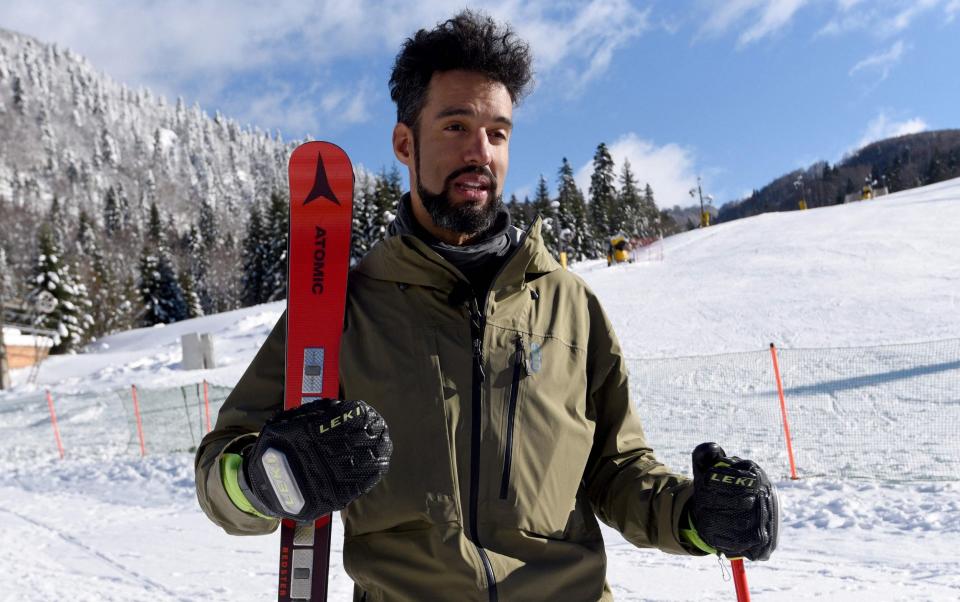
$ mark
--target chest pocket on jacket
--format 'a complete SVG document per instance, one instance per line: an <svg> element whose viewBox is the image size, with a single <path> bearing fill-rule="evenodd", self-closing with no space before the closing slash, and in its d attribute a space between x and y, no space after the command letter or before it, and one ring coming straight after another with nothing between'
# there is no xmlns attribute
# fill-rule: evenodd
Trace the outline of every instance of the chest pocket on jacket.
<svg viewBox="0 0 960 602"><path fill-rule="evenodd" d="M549 537L563 538L576 503L577 493L591 448L594 428L586 413L586 380L585 353L554 338L510 331L511 360L505 371L510 376L497 379L505 385L501 392L503 418L501 435L502 449L502 467L497 490L502 512L507 512L512 524L518 528Z"/></svg>
<svg viewBox="0 0 960 602"><path fill-rule="evenodd" d="M379 410L387 422L394 445L389 471L378 485L365 495L352 502L345 514L348 536L390 530L414 530L459 520L455 494L441 374L433 329L395 324L393 328L372 328L353 333L342 348L344 390L349 398L363 398Z"/></svg>

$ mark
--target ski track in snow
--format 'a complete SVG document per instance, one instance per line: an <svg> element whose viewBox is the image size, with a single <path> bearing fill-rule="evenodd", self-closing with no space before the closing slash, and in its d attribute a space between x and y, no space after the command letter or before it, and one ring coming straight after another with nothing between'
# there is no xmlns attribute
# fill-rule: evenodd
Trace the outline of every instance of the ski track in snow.
<svg viewBox="0 0 960 602"><path fill-rule="evenodd" d="M81 404L79 394L198 383L201 379L231 387L236 382L284 308L279 302L160 327L114 334L96 343L87 354L49 358L36 385L25 385L26 370L13 371L14 389L0 395L0 541L0 602L65 600L89 602L209 600L239 602L272 599L275 594L278 536L230 537L204 517L195 500L192 455L179 452L138 458L125 432L109 422L118 401ZM605 262L585 262L574 269L599 295L628 357L670 357L763 350L772 340L783 347L836 347L960 337L960 179L852 205L754 217L665 239L663 261L606 267ZM783 523L780 546L770 562L746 564L754 601L960 601L960 480L912 483L883 481L883 475L930 451L912 449L908 437L875 441L877 480L804 479L779 481ZM610 528L603 527L608 557L608 579L618 602L660 601L726 601L735 599L728 572L715 558L690 558L637 549ZM219 369L188 372L179 368L179 338L189 332L213 333ZM334 520L330 601L350 600L353 586L342 567L342 525ZM49 387L62 402L61 426L68 459L57 459L42 389ZM698 434L681 421L657 436L683 440ZM709 374L692 384L714 390L718 387ZM833 397L827 402L834 416L846 411ZM687 457L675 455L670 464L683 469Z"/></svg>
<svg viewBox="0 0 960 602"><path fill-rule="evenodd" d="M47 524L18 512L0 507L0 511L13 516L55 537L78 549L115 570L127 579L132 580L137 589L154 598L158 592L173 600L181 600L186 601L190 598L179 597L165 586L146 577L113 559L104 553L95 549L79 540L65 531L52 525Z"/></svg>

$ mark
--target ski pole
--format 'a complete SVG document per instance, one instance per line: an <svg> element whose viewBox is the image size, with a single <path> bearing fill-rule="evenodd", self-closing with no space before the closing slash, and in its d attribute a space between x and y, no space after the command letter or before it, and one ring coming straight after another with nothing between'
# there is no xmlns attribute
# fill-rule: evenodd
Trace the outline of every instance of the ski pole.
<svg viewBox="0 0 960 602"><path fill-rule="evenodd" d="M742 558L730 558L734 584L738 602L750 602L750 596L744 567Z"/></svg>

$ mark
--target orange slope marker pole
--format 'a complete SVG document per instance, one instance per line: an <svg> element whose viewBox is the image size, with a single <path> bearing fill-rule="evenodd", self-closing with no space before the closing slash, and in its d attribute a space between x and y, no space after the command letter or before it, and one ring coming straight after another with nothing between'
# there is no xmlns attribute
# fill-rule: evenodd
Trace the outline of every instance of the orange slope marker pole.
<svg viewBox="0 0 960 602"><path fill-rule="evenodd" d="M142 424L141 416L140 412L136 385L132 385L132 393L135 417L136 417L137 428L141 453L141 457L145 457L145 445Z"/></svg>
<svg viewBox="0 0 960 602"><path fill-rule="evenodd" d="M209 402L208 383L204 378L203 383L203 393L205 409L206 427L206 432L208 433L212 430L211 423L211 416Z"/></svg>
<svg viewBox="0 0 960 602"><path fill-rule="evenodd" d="M771 343L770 348L778 390L783 424L790 467L792 480L798 480L788 419L784 393L778 362L777 351L775 345Z"/></svg>
<svg viewBox="0 0 960 602"><path fill-rule="evenodd" d="M61 459L64 459L65 454L60 435L52 396L50 390L46 389L46 394L52 425L59 454Z"/></svg>

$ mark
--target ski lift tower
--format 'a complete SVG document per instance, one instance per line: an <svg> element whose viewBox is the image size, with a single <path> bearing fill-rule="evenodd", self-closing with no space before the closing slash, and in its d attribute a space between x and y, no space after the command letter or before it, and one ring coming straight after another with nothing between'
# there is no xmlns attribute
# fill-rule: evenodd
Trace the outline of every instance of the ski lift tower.
<svg viewBox="0 0 960 602"><path fill-rule="evenodd" d="M805 199L805 191L803 181L803 176L801 172L794 182L795 189L797 189L799 196L798 206L801 211L807 209L807 203Z"/></svg>
<svg viewBox="0 0 960 602"><path fill-rule="evenodd" d="M710 214L704 209L704 199L706 198L708 204L712 202L714 197L711 195L704 196L702 192L701 177L698 176L697 186L688 190L691 197L695 198L699 197L700 205L700 228L707 227L710 225Z"/></svg>

